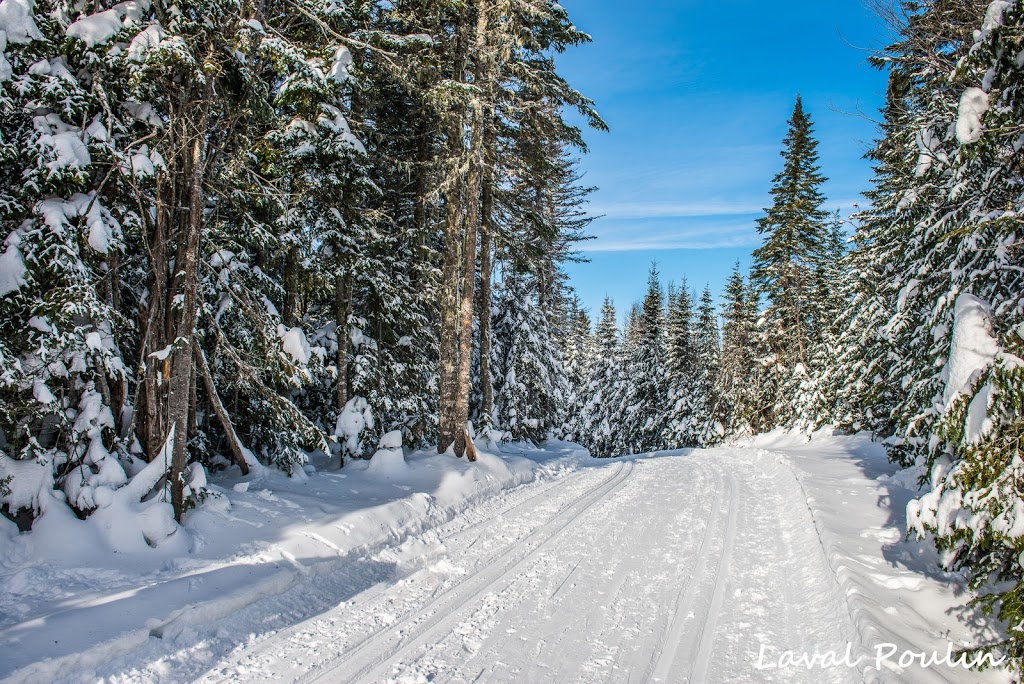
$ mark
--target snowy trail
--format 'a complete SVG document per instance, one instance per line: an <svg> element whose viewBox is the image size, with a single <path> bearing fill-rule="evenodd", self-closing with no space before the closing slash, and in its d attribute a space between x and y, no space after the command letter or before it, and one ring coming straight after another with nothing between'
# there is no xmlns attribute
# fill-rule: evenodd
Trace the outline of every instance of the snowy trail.
<svg viewBox="0 0 1024 684"><path fill-rule="evenodd" d="M733 447L594 460L561 442L525 461L511 446L503 457L484 454L476 464L424 454L410 457L412 475L394 480L352 468L346 474L327 472L305 485L273 481L252 492L230 489L234 507L209 513L191 528L209 551L238 534L242 545L140 577L114 575L107 589L71 592L0 629L0 680L13 683L109 684L338 683L512 682L530 684L780 682L958 683L1007 682L1005 674L943 667L880 665L871 659L880 644L891 643L910 651L939 652L980 638L970 624L958 622L966 600L959 577L937 571L934 548L905 538L903 510L914 493L913 474L897 474L880 447L865 436L807 438L779 433ZM782 664L787 655L836 654L841 659L849 647L855 664ZM268 527L257 532L231 523L233 512L251 505ZM76 637L58 659L36 658L41 638L65 639ZM34 567L27 565L10 577L13 586ZM168 586L179 591L150 607ZM343 510L331 502L356 495Z"/></svg>
<svg viewBox="0 0 1024 684"><path fill-rule="evenodd" d="M855 668L764 670L756 668L759 644L779 649L839 648L855 637L844 598L829 567L799 486L785 466L770 456L758 458L750 451L711 450L685 455L628 458L574 473L558 483L527 487L487 517L436 532L435 561L389 586L379 585L324 613L237 652L208 671L201 682L291 681L296 682L569 682L862 681L862 673ZM411 539L401 548L381 553L411 553L423 540Z"/></svg>

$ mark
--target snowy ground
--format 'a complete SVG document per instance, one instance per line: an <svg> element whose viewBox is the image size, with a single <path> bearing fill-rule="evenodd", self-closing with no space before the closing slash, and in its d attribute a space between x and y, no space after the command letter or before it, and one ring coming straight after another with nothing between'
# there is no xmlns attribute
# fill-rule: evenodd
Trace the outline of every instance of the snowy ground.
<svg viewBox="0 0 1024 684"><path fill-rule="evenodd" d="M965 602L952 577L935 573L933 551L903 538L902 509L913 492L893 472L880 449L863 438L799 438L775 436L742 447L592 461L564 443L540 451L511 446L500 456L484 454L477 466L441 456L413 455L408 463L372 473L364 464L295 481L276 477L245 483L223 480L224 496L186 521L192 552L113 557L99 551L58 560L45 537L0 535L0 675L13 682L383 682L706 682L1005 681L1007 677L945 666L899 668L895 661L906 653L940 653L968 636L956 613ZM831 653L851 663L800 665L799 658Z"/></svg>

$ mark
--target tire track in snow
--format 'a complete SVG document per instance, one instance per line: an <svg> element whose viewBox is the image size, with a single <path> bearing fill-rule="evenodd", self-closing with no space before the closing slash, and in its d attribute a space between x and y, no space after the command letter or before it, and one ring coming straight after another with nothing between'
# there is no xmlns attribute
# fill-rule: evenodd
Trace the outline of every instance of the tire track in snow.
<svg viewBox="0 0 1024 684"><path fill-rule="evenodd" d="M614 478L617 474L604 478L596 485L587 483L585 490L581 485L595 472L591 467L553 476L551 480L533 481L508 490L500 497L484 500L483 505L464 511L479 519L466 521L466 515L460 515L437 527L410 538L407 543L425 535L442 543L449 552L463 553L473 547L495 523L505 520L506 516L538 501L542 504L550 503L545 497L555 488L584 489L584 496ZM262 654L276 654L287 658L295 642L301 642L310 625L319 622L329 621L333 630L337 622L335 616L352 607L347 601L250 643L205 671L196 681L208 684L219 682L261 681L258 673L267 662L253 662L254 657L263 659ZM400 576L383 578L353 596L363 607L384 598L388 593L425 568L415 567ZM392 624L387 624L367 634L364 639L373 638L379 632L389 630ZM572 499L549 515L553 517L575 503L578 499ZM301 665L302 659L308 656L308 649L302 649L296 664ZM481 532L467 543L462 540L473 531ZM347 574L353 571L353 567L343 567L338 572ZM481 566L494 561L490 558L483 557ZM510 501L524 495L525 497L509 505Z"/></svg>
<svg viewBox="0 0 1024 684"><path fill-rule="evenodd" d="M651 661L651 667L644 674L643 681L668 682L673 674L673 665L680 650L695 650L692 635L688 638L685 630L690 608L696 598L701 582L708 571L708 562L709 552L715 540L723 513L723 488L721 471L716 471L715 499L708 512L708 519L685 584L680 589L662 640L662 649ZM732 485L732 478L730 474L730 496L728 505L731 510L736 510L732 500L735 496L735 489Z"/></svg>
<svg viewBox="0 0 1024 684"><path fill-rule="evenodd" d="M733 473L728 472L726 476L729 492L728 516L724 534L723 547L720 557L710 604L700 631L696 661L689 682L703 682L707 680L713 652L717 622L720 615L724 599L725 587L729 574L730 566L735 545L738 511L736 503L736 481Z"/></svg>
<svg viewBox="0 0 1024 684"><path fill-rule="evenodd" d="M623 681L625 671L642 672L652 659L646 646L623 643L623 633L638 615L652 615L657 609L647 611L642 586L651 587L651 581L640 582L638 567L653 568L660 562L662 548L650 546L651 537L663 538L658 525L656 497L652 490L651 474L643 467L629 484L590 510L586 526L578 525L561 537L553 554L543 554L496 594L500 607L484 605L469 614L462 626L486 633L477 646L462 639L444 639L420 659L430 669L441 666L437 681L471 682L470 672L478 672L483 681L576 684ZM695 512L692 508L680 509L669 526L707 519L710 496ZM711 471L701 464L682 462L688 480L712 485ZM465 662L460 648L474 653ZM580 659L569 669L565 654L571 654L569 662ZM575 587L578 576L586 589ZM713 493L713 485L700 488Z"/></svg>
<svg viewBox="0 0 1024 684"><path fill-rule="evenodd" d="M615 473L559 511L553 518L533 530L527 537L497 556L413 614L355 644L342 656L310 670L295 681L300 683L321 682L328 684L344 681L372 680L372 674L394 662L402 655L430 640L432 635L451 629L461 610L475 601L534 556L593 505L619 488L629 479L634 467L633 461L621 462Z"/></svg>

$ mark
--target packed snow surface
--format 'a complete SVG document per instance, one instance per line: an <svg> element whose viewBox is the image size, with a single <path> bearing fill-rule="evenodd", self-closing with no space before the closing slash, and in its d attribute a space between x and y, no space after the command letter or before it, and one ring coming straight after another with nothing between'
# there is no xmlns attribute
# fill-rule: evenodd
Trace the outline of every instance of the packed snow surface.
<svg viewBox="0 0 1024 684"><path fill-rule="evenodd" d="M190 543L186 554L163 546L120 555L86 547L58 529L19 535L0 518L0 676L12 682L505 682L963 682L1006 681L1001 673L897 663L901 653L944 653L968 637L957 615L964 610L958 577L937 572L932 547L906 540L901 508L915 495L913 479L897 474L878 445L865 438L805 437L777 434L737 447L592 460L573 445L554 442L541 449L515 443L481 455L477 463L420 451L404 456L405 466L373 473L373 459L290 479L265 470L243 479L234 468L212 480L217 496L190 513L176 535ZM380 452L402 452L393 434L380 443Z"/></svg>

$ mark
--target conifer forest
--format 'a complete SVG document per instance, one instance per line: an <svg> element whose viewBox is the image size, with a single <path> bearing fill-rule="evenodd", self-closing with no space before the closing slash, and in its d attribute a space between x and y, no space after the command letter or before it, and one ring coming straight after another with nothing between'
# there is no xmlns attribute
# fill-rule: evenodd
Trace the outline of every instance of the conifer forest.
<svg viewBox="0 0 1024 684"><path fill-rule="evenodd" d="M953 658L990 658L993 667L964 671L883 667L866 656L855 668L786 670L777 653L753 681L1020 681L1024 650L1024 6L1019 0L897 0L872 6L891 39L867 57L888 83L868 157L873 177L853 215L830 210L814 112L796 92L749 264L735 263L720 292L652 263L643 300L587 308L569 278L599 216L588 207L587 140L617 134L559 68L561 54L593 41L554 0L0 0L0 607L0 651L0 677L12 682L303 681L627 681L727 681L737 681L768 648L859 649L876 659L876 641L908 651L952 648ZM95 611L135 585L162 592L138 625ZM626 565L655 546L670 545L637 568L681 567L648 583ZM215 578L210 568L245 562L255 575ZM178 601L173 591L195 574L209 583ZM565 626L534 633L539 615ZM604 609L579 607L607 589ZM643 639L647 614L664 634Z"/></svg>

